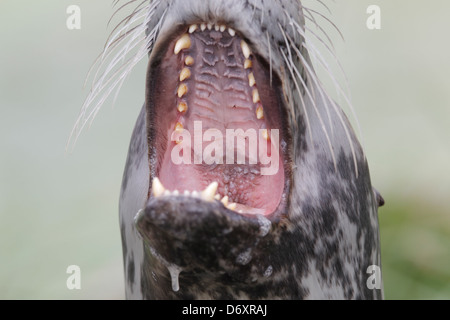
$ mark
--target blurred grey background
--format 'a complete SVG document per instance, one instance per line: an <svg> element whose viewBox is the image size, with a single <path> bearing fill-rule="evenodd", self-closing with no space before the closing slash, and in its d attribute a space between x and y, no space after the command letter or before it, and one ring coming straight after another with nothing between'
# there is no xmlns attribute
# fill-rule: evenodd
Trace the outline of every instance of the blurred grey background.
<svg viewBox="0 0 450 320"><path fill-rule="evenodd" d="M90 128L84 131L72 152L66 152L66 143L89 87L82 89L87 72L102 48L117 19L107 28L107 23L114 10L111 0L0 0L0 299L120 299L124 297L121 246L118 222L118 202L122 173L132 128L143 102L146 61L140 63L125 83L114 106L111 98L107 101ZM325 26L333 39L338 57L346 73L372 175L372 182L385 198L387 205L379 210L382 246L382 264L386 299L450 299L450 63L449 21L450 2L443 0L422 1L416 0L325 0L333 14L329 15L344 35L344 42L329 25ZM381 6L381 30L369 30L366 26L366 8L372 4ZM68 30L66 26L66 8L73 4L81 7L81 30ZM68 290L66 268L73 264L81 266L81 290ZM316 0L308 0L304 3L327 13Z"/></svg>

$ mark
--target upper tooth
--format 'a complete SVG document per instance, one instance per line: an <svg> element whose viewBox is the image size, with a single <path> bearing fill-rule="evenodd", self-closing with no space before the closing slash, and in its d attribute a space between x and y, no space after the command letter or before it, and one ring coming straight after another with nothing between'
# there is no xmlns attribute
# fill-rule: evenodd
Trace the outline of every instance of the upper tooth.
<svg viewBox="0 0 450 320"><path fill-rule="evenodd" d="M202 193L202 198L207 201L213 201L218 187L218 183L216 182L212 182Z"/></svg>
<svg viewBox="0 0 450 320"><path fill-rule="evenodd" d="M246 59L244 63L244 68L247 69L251 68L252 66L252 61L248 59Z"/></svg>
<svg viewBox="0 0 450 320"><path fill-rule="evenodd" d="M203 22L200 26L201 31L204 31L206 28L206 24L204 23Z"/></svg>
<svg viewBox="0 0 450 320"><path fill-rule="evenodd" d="M164 187L160 181L157 177L155 177L152 182L152 192L155 198L160 196L166 191Z"/></svg>
<svg viewBox="0 0 450 320"><path fill-rule="evenodd" d="M228 31L231 36L235 36L235 30L231 28L228 28Z"/></svg>
<svg viewBox="0 0 450 320"><path fill-rule="evenodd" d="M247 43L243 40L241 42L241 48L245 58L248 59L250 57L251 51Z"/></svg>
<svg viewBox="0 0 450 320"><path fill-rule="evenodd" d="M256 115L258 120L260 120L264 118L264 113L263 109L261 105L259 105L256 110Z"/></svg>
<svg viewBox="0 0 450 320"><path fill-rule="evenodd" d="M189 33L192 33L196 31L198 27L196 24L194 24L190 26L189 29Z"/></svg>
<svg viewBox="0 0 450 320"><path fill-rule="evenodd" d="M220 30L220 26L219 25L215 25L214 27L216 31L219 31Z"/></svg>
<svg viewBox="0 0 450 320"><path fill-rule="evenodd" d="M191 44L190 36L188 34L184 34L175 44L174 53L177 54L183 49L186 49L190 48Z"/></svg>
<svg viewBox="0 0 450 320"><path fill-rule="evenodd" d="M225 25L221 25L220 27L220 31L223 32L226 30L226 26Z"/></svg>
<svg viewBox="0 0 450 320"><path fill-rule="evenodd" d="M256 81L253 73L251 73L253 72L249 73L248 77L249 81L249 86L252 87L256 84Z"/></svg>
<svg viewBox="0 0 450 320"><path fill-rule="evenodd" d="M182 83L179 87L177 93L179 98L183 97L183 95L187 93L188 89L187 90L187 85L184 83Z"/></svg>
<svg viewBox="0 0 450 320"><path fill-rule="evenodd" d="M182 101L182 102L179 103L177 108L180 113L183 113L187 111L188 107L186 103Z"/></svg>
<svg viewBox="0 0 450 320"><path fill-rule="evenodd" d="M178 131L182 131L183 129L183 125L179 122L177 122L175 126L175 130Z"/></svg>
<svg viewBox="0 0 450 320"><path fill-rule="evenodd" d="M254 102L255 104L259 102L260 102L260 98L258 90L255 88L252 93L253 100L253 104Z"/></svg>
<svg viewBox="0 0 450 320"><path fill-rule="evenodd" d="M189 56L186 56L185 60L185 64L188 66L190 66L194 64L194 60L193 57Z"/></svg>
<svg viewBox="0 0 450 320"><path fill-rule="evenodd" d="M211 30L212 29L212 25L213 24L209 23L207 25L208 30Z"/></svg>
<svg viewBox="0 0 450 320"><path fill-rule="evenodd" d="M185 69L184 67L180 73L180 78L179 76L180 82L183 81L191 76L191 72L190 72L189 68L185 67Z"/></svg>
<svg viewBox="0 0 450 320"><path fill-rule="evenodd" d="M266 140L268 141L270 139L269 134L267 129L263 129L262 132L262 137Z"/></svg>

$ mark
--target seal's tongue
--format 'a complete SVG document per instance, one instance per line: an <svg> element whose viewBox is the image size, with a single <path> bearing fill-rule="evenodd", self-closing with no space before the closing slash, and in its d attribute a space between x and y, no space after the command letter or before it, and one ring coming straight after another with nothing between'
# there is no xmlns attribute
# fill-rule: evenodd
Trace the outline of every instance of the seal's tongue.
<svg viewBox="0 0 450 320"><path fill-rule="evenodd" d="M234 204L230 208L242 213L268 215L275 211L280 203L284 189L284 170L283 157L280 143L282 136L281 119L276 95L271 86L269 71L261 65L252 53L250 47L235 31L224 26L192 25L186 33L179 36L171 43L157 71L159 81L154 84L152 97L150 102L154 104L151 135L157 136L151 150L158 163L157 176L166 189L191 192L203 190L213 182L217 182L220 199L226 198L229 203Z"/></svg>

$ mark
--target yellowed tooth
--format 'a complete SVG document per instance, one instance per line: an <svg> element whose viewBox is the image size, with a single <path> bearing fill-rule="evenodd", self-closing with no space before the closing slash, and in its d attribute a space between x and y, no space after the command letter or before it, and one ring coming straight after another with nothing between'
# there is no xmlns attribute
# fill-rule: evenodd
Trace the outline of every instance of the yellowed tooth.
<svg viewBox="0 0 450 320"><path fill-rule="evenodd" d="M251 73L253 72L249 73L248 77L249 81L249 86L252 87L256 84L256 81L253 73Z"/></svg>
<svg viewBox="0 0 450 320"><path fill-rule="evenodd" d="M207 25L208 30L211 30L212 29L212 25L213 24L209 23Z"/></svg>
<svg viewBox="0 0 450 320"><path fill-rule="evenodd" d="M220 30L220 26L216 24L215 26L214 24L214 27L215 31L219 31Z"/></svg>
<svg viewBox="0 0 450 320"><path fill-rule="evenodd" d="M265 140L269 141L270 140L269 133L267 129L263 129L262 132L262 136Z"/></svg>
<svg viewBox="0 0 450 320"><path fill-rule="evenodd" d="M241 40L241 48L245 58L248 59L250 57L251 53L250 47L248 45L244 40Z"/></svg>
<svg viewBox="0 0 450 320"><path fill-rule="evenodd" d="M185 113L187 111L188 107L186 102L182 101L178 104L177 110L181 113Z"/></svg>
<svg viewBox="0 0 450 320"><path fill-rule="evenodd" d="M154 197L158 197L164 194L165 190L166 191L164 187L160 181L157 177L155 177L152 182L152 192L154 196Z"/></svg>
<svg viewBox="0 0 450 320"><path fill-rule="evenodd" d="M253 99L253 103L255 103L255 104L259 102L260 102L260 98L258 89L254 88L256 89L253 89L252 95Z"/></svg>
<svg viewBox="0 0 450 320"><path fill-rule="evenodd" d="M190 26L189 29L189 33L191 33L191 34L197 30L198 29L198 25L196 24L194 24Z"/></svg>
<svg viewBox="0 0 450 320"><path fill-rule="evenodd" d="M244 69L248 69L252 67L252 61L248 59L246 59L244 63Z"/></svg>
<svg viewBox="0 0 450 320"><path fill-rule="evenodd" d="M263 109L261 105L258 105L257 109L256 110L256 115L258 120L260 120L264 118L264 113Z"/></svg>
<svg viewBox="0 0 450 320"><path fill-rule="evenodd" d="M190 66L194 64L194 61L193 57L189 56L186 56L185 61L185 65Z"/></svg>
<svg viewBox="0 0 450 320"><path fill-rule="evenodd" d="M216 194L214 197L214 199L220 201L221 197L220 194Z"/></svg>
<svg viewBox="0 0 450 320"><path fill-rule="evenodd" d="M236 34L234 29L230 28L228 28L228 31L231 36L235 36L235 34Z"/></svg>
<svg viewBox="0 0 450 320"><path fill-rule="evenodd" d="M174 53L177 54L181 51L181 50L190 48L191 44L191 42L189 34L184 34L176 43L174 49Z"/></svg>
<svg viewBox="0 0 450 320"><path fill-rule="evenodd" d="M201 31L204 31L206 28L206 24L204 23L203 22L200 26Z"/></svg>
<svg viewBox="0 0 450 320"><path fill-rule="evenodd" d="M175 126L175 131L182 131L183 129L183 125L179 122L177 122Z"/></svg>
<svg viewBox="0 0 450 320"><path fill-rule="evenodd" d="M223 32L226 30L226 26L224 25L220 25L220 31Z"/></svg>
<svg viewBox="0 0 450 320"><path fill-rule="evenodd" d="M185 67L185 69L184 67L180 73L180 77L179 78L180 82L184 81L186 79L190 78L191 74L191 70L190 72L189 68Z"/></svg>
<svg viewBox="0 0 450 320"><path fill-rule="evenodd" d="M228 196L224 196L221 201L224 206L226 207L228 206L228 202L229 200Z"/></svg>
<svg viewBox="0 0 450 320"><path fill-rule="evenodd" d="M231 210L235 211L237 206L237 204L236 203L232 203L230 204L226 207L230 210Z"/></svg>
<svg viewBox="0 0 450 320"><path fill-rule="evenodd" d="M187 85L184 83L182 83L178 88L178 89L177 93L179 98L183 97L187 92L188 90Z"/></svg>
<svg viewBox="0 0 450 320"><path fill-rule="evenodd" d="M218 187L218 183L216 182L212 182L201 194L203 200L208 201L213 201Z"/></svg>

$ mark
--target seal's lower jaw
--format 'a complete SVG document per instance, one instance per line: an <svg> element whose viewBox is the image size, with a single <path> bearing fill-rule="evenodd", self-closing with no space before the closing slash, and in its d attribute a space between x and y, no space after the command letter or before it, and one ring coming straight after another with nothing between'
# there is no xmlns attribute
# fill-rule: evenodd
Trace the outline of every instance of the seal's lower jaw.
<svg viewBox="0 0 450 320"><path fill-rule="evenodd" d="M222 25L201 24L182 27L161 45L159 52L153 55L149 65L146 102L152 185L149 192L154 197L167 196L192 197L201 199L204 203L216 200L221 202L223 208L248 216L262 215L272 218L284 211L288 192L290 168L288 131L280 81L276 75L271 75L269 65L256 53L252 53L249 45L239 33Z"/></svg>
<svg viewBox="0 0 450 320"><path fill-rule="evenodd" d="M140 233L154 251L154 255L160 256L165 260L180 267L193 269L206 267L210 271L226 270L232 273L230 269L238 268L239 263L235 266L243 252L255 246L256 239L266 235L269 231L271 223L265 218L255 219L236 214L225 208L218 202L205 202L201 199L192 197L188 198L173 196L162 196L161 198L149 200L145 209L136 216L136 226Z"/></svg>

